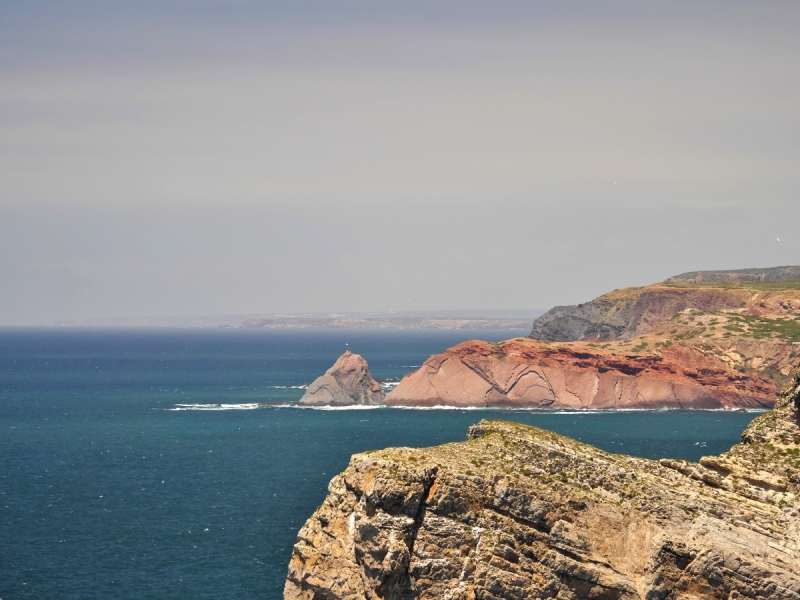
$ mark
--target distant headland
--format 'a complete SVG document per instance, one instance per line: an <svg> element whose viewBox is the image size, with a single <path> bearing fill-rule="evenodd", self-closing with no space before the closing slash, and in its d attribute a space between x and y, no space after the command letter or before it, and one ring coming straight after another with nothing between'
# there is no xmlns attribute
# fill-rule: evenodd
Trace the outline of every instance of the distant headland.
<svg viewBox="0 0 800 600"><path fill-rule="evenodd" d="M529 329L532 321L544 313L545 309L478 309L471 310L394 311L305 313L218 314L186 316L94 318L59 320L52 323L41 323L42 326L92 327L191 328L302 329L523 329Z"/></svg>

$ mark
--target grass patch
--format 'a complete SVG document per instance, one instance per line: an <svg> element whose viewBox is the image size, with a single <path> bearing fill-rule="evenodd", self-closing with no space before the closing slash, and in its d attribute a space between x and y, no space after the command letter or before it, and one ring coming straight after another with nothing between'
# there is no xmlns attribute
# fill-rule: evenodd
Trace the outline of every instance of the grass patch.
<svg viewBox="0 0 800 600"><path fill-rule="evenodd" d="M800 280L782 280L780 281L718 282L680 283L667 283L661 284L666 287L679 288L705 288L728 289L749 289L765 291L800 290Z"/></svg>

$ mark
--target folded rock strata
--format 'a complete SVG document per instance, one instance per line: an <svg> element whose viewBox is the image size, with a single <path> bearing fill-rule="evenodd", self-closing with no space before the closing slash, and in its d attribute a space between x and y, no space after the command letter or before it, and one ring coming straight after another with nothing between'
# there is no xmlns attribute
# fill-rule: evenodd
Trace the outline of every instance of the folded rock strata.
<svg viewBox="0 0 800 600"><path fill-rule="evenodd" d="M327 499L301 529L289 566L284 595L285 599L479 599L522 598L597 599L736 598L800 599L800 428L798 424L800 373L772 411L754 420L732 451L694 463L666 460L658 462L610 453L534 427L498 421L483 421L469 429L468 441L424 449L397 448L355 455L345 472L331 480Z"/></svg>
<svg viewBox="0 0 800 600"><path fill-rule="evenodd" d="M359 355L346 351L324 375L316 379L307 389L299 404L313 406L330 405L335 406L358 405L379 405L384 401L385 393L378 382L372 378L366 360Z"/></svg>
<svg viewBox="0 0 800 600"><path fill-rule="evenodd" d="M587 409L660 408L708 408L771 407L778 391L774 382L768 378L742 374L716 359L684 347L663 348L656 354L619 354L583 345L550 345L532 340L520 339L496 344L478 341L465 342L427 360L420 369L407 375L386 397L385 404L392 406L490 406Z"/></svg>

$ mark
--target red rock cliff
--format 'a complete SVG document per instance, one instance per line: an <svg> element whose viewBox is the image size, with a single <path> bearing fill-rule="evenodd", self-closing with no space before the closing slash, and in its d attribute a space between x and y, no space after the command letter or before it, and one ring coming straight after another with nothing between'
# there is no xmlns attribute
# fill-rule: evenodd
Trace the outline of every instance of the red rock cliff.
<svg viewBox="0 0 800 600"><path fill-rule="evenodd" d="M491 406L582 409L703 408L771 407L778 392L775 382L768 378L743 374L729 368L721 361L685 347L664 348L649 354L620 354L578 343L555 345L530 340L518 339L495 345L480 341L466 342L428 359L420 369L406 376L386 398L385 404L392 406L457 406L468 407Z"/></svg>

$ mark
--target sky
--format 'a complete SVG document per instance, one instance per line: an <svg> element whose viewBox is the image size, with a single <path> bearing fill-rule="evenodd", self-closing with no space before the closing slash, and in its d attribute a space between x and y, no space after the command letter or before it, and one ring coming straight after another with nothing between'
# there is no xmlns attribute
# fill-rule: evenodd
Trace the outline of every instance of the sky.
<svg viewBox="0 0 800 600"><path fill-rule="evenodd" d="M170 315L468 309L535 309L582 302L615 288L649 284L686 271L800 264L800 82L800 2L687 2L345 1L145 0L126 2L6 0L0 4L0 325L44 324L67 319Z"/></svg>

